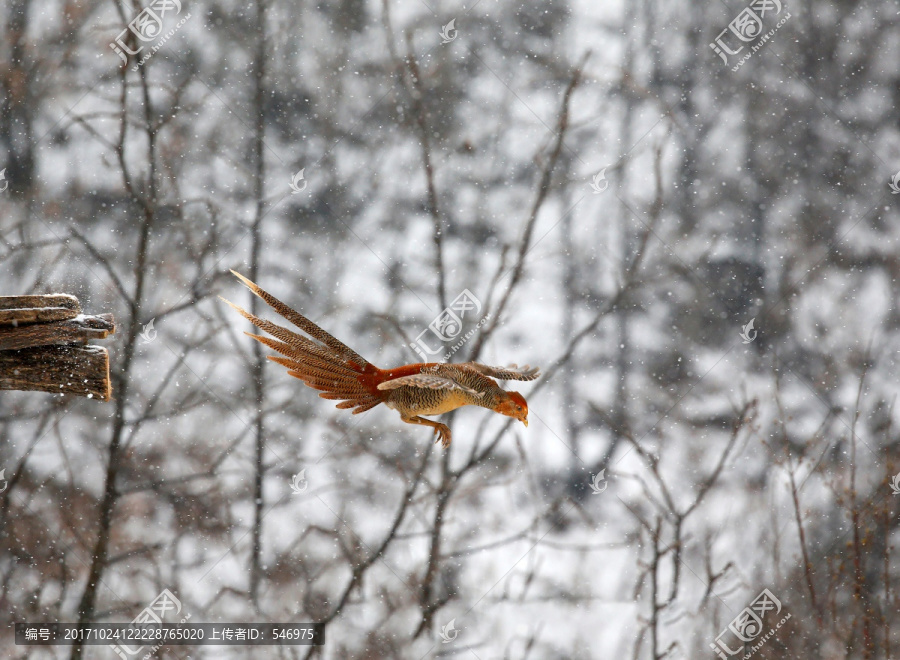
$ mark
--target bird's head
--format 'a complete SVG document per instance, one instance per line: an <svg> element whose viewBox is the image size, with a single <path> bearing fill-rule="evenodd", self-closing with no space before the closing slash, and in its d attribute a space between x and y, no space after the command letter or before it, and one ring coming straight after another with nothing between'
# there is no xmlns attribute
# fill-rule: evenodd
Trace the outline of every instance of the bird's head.
<svg viewBox="0 0 900 660"><path fill-rule="evenodd" d="M526 401L522 395L515 391L505 392L505 396L502 398L494 409L498 413L515 418L523 422L526 427L528 426L528 406Z"/></svg>

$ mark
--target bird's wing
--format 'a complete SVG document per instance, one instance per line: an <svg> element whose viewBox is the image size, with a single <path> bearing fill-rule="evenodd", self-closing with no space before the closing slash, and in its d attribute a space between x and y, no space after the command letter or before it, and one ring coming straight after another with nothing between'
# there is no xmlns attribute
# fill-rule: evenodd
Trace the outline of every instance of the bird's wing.
<svg viewBox="0 0 900 660"><path fill-rule="evenodd" d="M379 383L377 387L380 390L390 390L405 386L439 390L452 390L456 389L477 397L481 397L485 394L468 387L449 377L430 374L420 373L396 378Z"/></svg>
<svg viewBox="0 0 900 660"><path fill-rule="evenodd" d="M471 369L485 375L502 380L532 381L540 376L540 369L537 367L531 367L527 365L519 367L515 364L505 367L495 367L473 362L459 363L457 366Z"/></svg>

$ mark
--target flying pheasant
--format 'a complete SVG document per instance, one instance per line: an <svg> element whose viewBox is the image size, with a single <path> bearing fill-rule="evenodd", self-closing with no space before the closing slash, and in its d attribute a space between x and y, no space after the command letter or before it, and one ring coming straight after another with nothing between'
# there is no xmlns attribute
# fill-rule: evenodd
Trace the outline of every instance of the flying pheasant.
<svg viewBox="0 0 900 660"><path fill-rule="evenodd" d="M527 366L493 367L473 362L452 364L436 363L420 363L406 365L387 370L379 369L314 323L235 271L231 271L256 295L312 339L253 315L223 298L222 299L257 327L276 339L250 333L246 334L285 356L268 356L271 360L288 368L288 374L302 380L306 385L321 391L320 397L339 401L337 408L352 409L353 414L359 414L382 403L399 412L404 422L432 427L445 448L450 445L452 437L450 427L420 416L443 414L465 405L477 405L520 420L527 426L528 405L520 393L501 389L494 379L529 381L538 378L540 369Z"/></svg>

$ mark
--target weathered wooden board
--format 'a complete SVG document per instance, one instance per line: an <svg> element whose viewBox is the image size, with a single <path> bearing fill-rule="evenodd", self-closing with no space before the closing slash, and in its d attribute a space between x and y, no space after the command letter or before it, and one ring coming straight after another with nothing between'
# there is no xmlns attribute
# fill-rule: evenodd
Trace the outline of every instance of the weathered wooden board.
<svg viewBox="0 0 900 660"><path fill-rule="evenodd" d="M95 346L42 346L18 350L0 351L0 390L17 390L72 394L107 401L111 400L111 388L109 374L109 356L106 348Z"/></svg>
<svg viewBox="0 0 900 660"><path fill-rule="evenodd" d="M49 345L83 344L92 339L103 339L116 330L111 314L93 316L80 316L67 320L45 323L38 323L21 326L0 326L0 351L21 349L31 347Z"/></svg>
<svg viewBox="0 0 900 660"><path fill-rule="evenodd" d="M81 307L77 298L67 294L53 294L49 295L0 296L0 325L16 325L56 321L74 318L81 313Z"/></svg>

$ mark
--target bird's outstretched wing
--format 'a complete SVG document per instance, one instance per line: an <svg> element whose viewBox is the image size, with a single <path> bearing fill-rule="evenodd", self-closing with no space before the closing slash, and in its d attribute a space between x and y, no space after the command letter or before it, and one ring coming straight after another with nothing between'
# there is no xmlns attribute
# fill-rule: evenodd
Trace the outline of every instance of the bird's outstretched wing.
<svg viewBox="0 0 900 660"><path fill-rule="evenodd" d="M532 381L540 376L540 369L537 367L531 367L527 365L519 367L515 364L505 367L495 367L473 362L461 363L455 366L467 368L474 370L484 375L502 380Z"/></svg>
<svg viewBox="0 0 900 660"><path fill-rule="evenodd" d="M477 397L481 397L485 394L468 387L451 378L432 374L420 373L396 378L379 383L377 387L380 390L390 390L405 386L417 387L425 389L446 390L451 390L456 389Z"/></svg>

